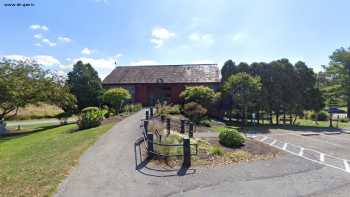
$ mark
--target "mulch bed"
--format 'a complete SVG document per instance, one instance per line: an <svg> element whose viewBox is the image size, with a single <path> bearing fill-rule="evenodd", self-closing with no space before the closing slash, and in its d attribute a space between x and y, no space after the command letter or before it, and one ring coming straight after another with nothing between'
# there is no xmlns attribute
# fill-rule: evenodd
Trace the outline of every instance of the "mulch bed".
<svg viewBox="0 0 350 197"><path fill-rule="evenodd" d="M280 150L270 146L258 141L251 139L248 138L243 146L239 148L229 148L221 145L218 140L217 138L207 138L210 144L214 145L218 145L222 147L223 148L225 152L230 152L240 150L246 151L254 155L266 155L271 154L276 155L282 152Z"/></svg>
<svg viewBox="0 0 350 197"><path fill-rule="evenodd" d="M192 166L203 166L212 167L242 162L247 162L257 160L262 160L271 159L284 153L278 149L265 144L255 140L248 138L242 147L236 148L230 148L222 146L216 136L211 138L200 138L205 141L210 147L215 145L222 147L224 151L224 155L210 155L208 151L208 147L206 148L203 147L198 149L198 155L193 157ZM174 158L168 159L162 158L158 158L152 162L152 166L156 166L162 168L169 168L177 167L182 164L182 158ZM187 119L181 115L171 115L171 124L172 130L179 130L180 124L180 119ZM211 130L211 127L201 126L197 126L197 132L208 132L208 130ZM160 121L160 117L154 117L152 121Z"/></svg>

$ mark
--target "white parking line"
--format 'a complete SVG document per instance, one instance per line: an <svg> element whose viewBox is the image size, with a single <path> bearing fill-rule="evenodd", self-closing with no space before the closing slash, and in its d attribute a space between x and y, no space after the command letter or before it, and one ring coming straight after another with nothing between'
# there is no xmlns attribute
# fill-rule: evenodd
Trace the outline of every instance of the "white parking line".
<svg viewBox="0 0 350 197"><path fill-rule="evenodd" d="M303 156L304 150L304 148L302 146L300 149L299 156Z"/></svg>
<svg viewBox="0 0 350 197"><path fill-rule="evenodd" d="M350 173L350 169L349 164L347 160L344 160L344 162L345 170Z"/></svg>
<svg viewBox="0 0 350 197"><path fill-rule="evenodd" d="M320 153L320 161L323 162L325 161L325 154L324 153Z"/></svg>
<svg viewBox="0 0 350 197"><path fill-rule="evenodd" d="M264 135L262 139L259 140L262 142L263 142L267 139L269 138L265 136Z"/></svg>
<svg viewBox="0 0 350 197"><path fill-rule="evenodd" d="M286 150L287 149L288 143L284 143L283 148L281 149Z"/></svg>
<svg viewBox="0 0 350 197"><path fill-rule="evenodd" d="M283 150L289 153L300 157L313 162L326 166L343 171L349 173L350 173L350 168L349 161L344 159L339 158L319 152L319 151L307 148L302 147L297 145L292 144L279 141L274 139L270 137L263 136L263 138L258 141L260 141L264 143L269 145L274 144L277 142L280 142L284 144L282 148L278 146L273 146L279 149ZM344 168L339 167L325 162L325 158L326 156L330 158L331 158L335 159L339 161L343 161L344 165ZM308 157L304 155L304 150L307 150L315 152L319 154L320 154L320 159L318 160L311 158ZM300 150L299 153L293 152L287 149L288 144L289 145L296 147L301 149ZM263 142L267 139L271 139L274 141L271 143Z"/></svg>
<svg viewBox="0 0 350 197"><path fill-rule="evenodd" d="M278 141L274 139L270 144L272 146Z"/></svg>

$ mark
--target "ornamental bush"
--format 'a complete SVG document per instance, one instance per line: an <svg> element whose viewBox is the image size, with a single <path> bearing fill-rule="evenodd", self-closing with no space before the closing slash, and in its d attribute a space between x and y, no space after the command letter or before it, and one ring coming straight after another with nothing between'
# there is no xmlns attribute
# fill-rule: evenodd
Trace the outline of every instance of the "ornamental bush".
<svg viewBox="0 0 350 197"><path fill-rule="evenodd" d="M168 105L165 103L161 104L163 103L157 103L156 106L156 114L160 116L162 115L166 116L170 114L174 115L179 114L181 113L180 106L178 105Z"/></svg>
<svg viewBox="0 0 350 197"><path fill-rule="evenodd" d="M118 87L119 88L115 88L107 90L102 96L102 99L104 103L108 105L108 106L117 110L117 112L120 112L123 108L124 104L128 104L126 103L131 99L131 95L127 89L122 88Z"/></svg>
<svg viewBox="0 0 350 197"><path fill-rule="evenodd" d="M123 107L123 111L126 112L136 112L141 110L142 108L142 104L138 103L134 103L136 104L127 104Z"/></svg>
<svg viewBox="0 0 350 197"><path fill-rule="evenodd" d="M204 119L207 113L207 109L203 107L203 106L199 104L194 102L191 102L184 105L184 113L191 121L197 125L198 124Z"/></svg>
<svg viewBox="0 0 350 197"><path fill-rule="evenodd" d="M79 129L80 130L92 128L101 125L102 121L103 120L105 115L108 112L105 110L101 110L98 108L94 108L88 107L90 108L84 108L81 113L77 122Z"/></svg>
<svg viewBox="0 0 350 197"><path fill-rule="evenodd" d="M310 117L312 120L322 121L326 121L329 120L329 116L327 112L323 111L322 111L318 113L312 113Z"/></svg>
<svg viewBox="0 0 350 197"><path fill-rule="evenodd" d="M215 146L211 146L209 149L209 154L212 155L217 155L221 156L224 155L224 149L221 147L217 145L213 145Z"/></svg>
<svg viewBox="0 0 350 197"><path fill-rule="evenodd" d="M231 129L226 129L222 131L221 131L219 135L219 141L222 145L227 147L234 148L239 147L243 145L245 141L245 139L237 130Z"/></svg>

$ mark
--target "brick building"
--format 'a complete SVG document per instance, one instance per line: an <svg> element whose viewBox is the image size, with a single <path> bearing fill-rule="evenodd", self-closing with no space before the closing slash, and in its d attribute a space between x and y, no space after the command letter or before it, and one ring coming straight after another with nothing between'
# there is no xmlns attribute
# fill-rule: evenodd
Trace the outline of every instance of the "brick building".
<svg viewBox="0 0 350 197"><path fill-rule="evenodd" d="M220 84L219 69L216 64L187 64L185 65L166 65L144 66L117 66L103 81L103 85L105 88L118 87L122 87L129 90L132 95L133 102L140 103L144 105L153 105L158 101L166 101L169 103L180 103L181 101L179 94L184 90L186 86L193 86L204 85L213 88L214 90L218 88Z"/></svg>

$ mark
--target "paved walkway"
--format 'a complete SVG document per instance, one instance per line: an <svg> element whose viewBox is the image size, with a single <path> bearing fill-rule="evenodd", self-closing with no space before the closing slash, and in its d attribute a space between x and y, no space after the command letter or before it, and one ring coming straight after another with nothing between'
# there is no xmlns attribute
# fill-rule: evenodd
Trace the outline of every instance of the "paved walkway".
<svg viewBox="0 0 350 197"><path fill-rule="evenodd" d="M28 125L45 124L57 124L61 123L61 120L53 118L49 119L44 119L26 120L22 120L6 121L6 124L8 127L22 125L20 126ZM74 122L78 119L77 118L71 117L66 121L70 122Z"/></svg>
<svg viewBox="0 0 350 197"><path fill-rule="evenodd" d="M167 170L159 171L146 167L140 171L135 171L134 150L133 143L140 135L139 120L144 117L144 112L142 111L118 123L82 156L79 163L61 185L58 192L55 196L62 197L69 197L82 196L86 197L123 196L225 196L264 196L268 197L275 196L347 196L350 191L350 177L348 173L311 162L302 158L287 154L272 160L251 162L222 167L189 169L186 176L178 176L176 171Z"/></svg>

